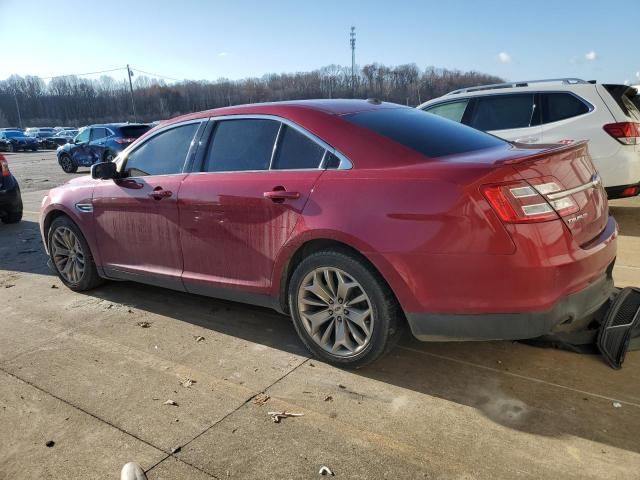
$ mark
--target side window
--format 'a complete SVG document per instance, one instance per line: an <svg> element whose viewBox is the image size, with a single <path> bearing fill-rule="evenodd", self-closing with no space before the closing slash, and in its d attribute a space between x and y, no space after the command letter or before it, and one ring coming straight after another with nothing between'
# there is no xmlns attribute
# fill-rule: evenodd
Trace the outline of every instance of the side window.
<svg viewBox="0 0 640 480"><path fill-rule="evenodd" d="M267 119L239 119L237 120L222 120L217 123L205 160L202 170L206 172L243 171L266 170L269 166L277 134L280 127L280 122Z"/></svg>
<svg viewBox="0 0 640 480"><path fill-rule="evenodd" d="M337 169L340 165L341 161L339 157L338 157L334 154L330 152L327 152L327 156L325 164L325 168L328 169Z"/></svg>
<svg viewBox="0 0 640 480"><path fill-rule="evenodd" d="M578 116L589 112L589 107L583 102L574 96L568 93L542 93L543 116L542 123L550 123Z"/></svg>
<svg viewBox="0 0 640 480"><path fill-rule="evenodd" d="M102 127L98 127L96 128L92 128L91 131L90 140L92 141L104 138L107 136L106 131L106 129Z"/></svg>
<svg viewBox="0 0 640 480"><path fill-rule="evenodd" d="M474 110L471 116L470 126L480 130L486 131L510 129L530 127L537 124L536 106L534 102L534 94L516 94L512 95L494 95L477 98Z"/></svg>
<svg viewBox="0 0 640 480"><path fill-rule="evenodd" d="M78 143L85 143L89 141L89 139L90 129L88 128L79 133L75 138L75 142Z"/></svg>
<svg viewBox="0 0 640 480"><path fill-rule="evenodd" d="M128 155L125 168L128 177L136 176L176 174L182 171L192 141L200 123L193 123L174 128L160 133L144 143Z"/></svg>
<svg viewBox="0 0 640 480"><path fill-rule="evenodd" d="M323 157L325 149L295 129L284 124L272 169L311 169L319 167Z"/></svg>
<svg viewBox="0 0 640 480"><path fill-rule="evenodd" d="M468 99L460 101L450 102L425 108L425 111L448 119L456 122L461 123L469 101Z"/></svg>

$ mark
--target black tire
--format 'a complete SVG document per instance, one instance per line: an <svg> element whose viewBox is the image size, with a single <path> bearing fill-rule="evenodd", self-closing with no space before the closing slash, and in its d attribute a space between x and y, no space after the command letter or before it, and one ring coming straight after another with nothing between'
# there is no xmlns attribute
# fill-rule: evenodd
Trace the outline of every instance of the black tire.
<svg viewBox="0 0 640 480"><path fill-rule="evenodd" d="M103 160L105 162L111 162L114 160L115 156L112 152L108 151L104 153Z"/></svg>
<svg viewBox="0 0 640 480"><path fill-rule="evenodd" d="M334 250L324 250L312 254L303 260L296 268L289 283L288 302L292 318L296 331L307 348L318 358L326 362L337 366L351 368L360 368L372 362L388 352L395 344L401 335L405 323L402 311L394 295L385 281L378 272L357 256L346 252ZM319 345L306 330L301 320L298 305L298 292L306 276L315 270L322 267L336 268L346 273L358 282L370 300L374 321L371 336L369 342L363 350L354 355L346 357L334 355L328 352Z"/></svg>
<svg viewBox="0 0 640 480"><path fill-rule="evenodd" d="M60 272L57 264L52 257L53 268L63 283L72 290L80 292L90 290L100 285L105 282L98 274L92 254L88 244L84 236L78 226L69 218L65 216L59 216L53 220L47 233L47 242L50 254L52 254L52 239L55 232L58 228L66 228L70 230L75 234L79 241L84 254L85 264L85 268L78 282L69 282Z"/></svg>
<svg viewBox="0 0 640 480"><path fill-rule="evenodd" d="M74 160L73 160L69 155L65 154L60 156L60 164L64 172L68 173L69 174L74 173L77 171L78 167Z"/></svg>
<svg viewBox="0 0 640 480"><path fill-rule="evenodd" d="M32 152L36 152L38 151L38 147L32 147L31 150Z"/></svg>
<svg viewBox="0 0 640 480"><path fill-rule="evenodd" d="M8 143L7 148L7 152L12 153L16 151L16 150L13 144L12 143Z"/></svg>

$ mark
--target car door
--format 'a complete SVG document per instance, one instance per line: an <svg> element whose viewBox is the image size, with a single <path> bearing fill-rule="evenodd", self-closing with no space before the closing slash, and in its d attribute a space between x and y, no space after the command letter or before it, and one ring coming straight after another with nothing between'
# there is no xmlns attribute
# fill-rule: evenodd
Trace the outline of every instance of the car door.
<svg viewBox="0 0 640 480"><path fill-rule="evenodd" d="M71 147L69 152L73 160L79 165L89 165L88 145L90 140L90 128L86 128L75 137L74 143Z"/></svg>
<svg viewBox="0 0 640 480"><path fill-rule="evenodd" d="M517 94L500 95L494 94L474 97L470 108L468 124L474 128L490 133L510 141L522 143L541 143L542 129L540 125L540 109L536 102L537 94L533 93L519 93Z"/></svg>
<svg viewBox="0 0 640 480"><path fill-rule="evenodd" d="M101 181L94 190L93 204L97 242L102 265L107 276L119 279L129 279L166 287L182 290L181 276L183 268L177 201L181 183L186 176L184 172L186 162L194 148L193 139L201 125L200 121L165 128L132 149L118 164L121 179Z"/></svg>
<svg viewBox="0 0 640 480"><path fill-rule="evenodd" d="M187 291L259 304L268 304L274 264L278 253L291 234L309 197L311 189L323 171L320 167L325 153L325 145L294 125L267 118L243 118L239 119L219 119L213 122L213 133L200 167L200 173L192 173L185 179L180 193L179 206L182 231L181 241L184 258L183 282Z"/></svg>
<svg viewBox="0 0 640 480"><path fill-rule="evenodd" d="M92 127L91 129L89 145L88 146L88 153L89 159L91 163L95 163L99 161L102 161L105 148L106 137L108 136L108 132L107 128L103 127Z"/></svg>

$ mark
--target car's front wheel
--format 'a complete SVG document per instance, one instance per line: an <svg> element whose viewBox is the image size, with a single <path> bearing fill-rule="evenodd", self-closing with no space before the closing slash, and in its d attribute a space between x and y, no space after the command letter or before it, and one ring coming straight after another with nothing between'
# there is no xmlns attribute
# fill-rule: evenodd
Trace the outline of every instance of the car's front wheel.
<svg viewBox="0 0 640 480"><path fill-rule="evenodd" d="M357 368L366 365L388 351L400 334L403 323L402 313L393 294L378 272L358 257L342 251L327 250L314 253L303 260L294 271L289 286L289 306L295 327L301 339L314 355L334 365Z"/></svg>
<svg viewBox="0 0 640 480"><path fill-rule="evenodd" d="M7 148L7 152L12 153L15 151L15 148L13 144L12 143L8 143Z"/></svg>
<svg viewBox="0 0 640 480"><path fill-rule="evenodd" d="M112 152L108 151L106 152L105 153L103 159L104 162L111 162L114 160L115 156Z"/></svg>
<svg viewBox="0 0 640 480"><path fill-rule="evenodd" d="M85 291L96 287L104 281L99 276L88 244L82 233L75 223L66 216L59 216L53 220L47 236L50 255L55 271L66 286L75 291Z"/></svg>
<svg viewBox="0 0 640 480"><path fill-rule="evenodd" d="M78 167L71 157L69 155L65 154L60 157L60 164L64 172L69 173L74 173L76 172Z"/></svg>

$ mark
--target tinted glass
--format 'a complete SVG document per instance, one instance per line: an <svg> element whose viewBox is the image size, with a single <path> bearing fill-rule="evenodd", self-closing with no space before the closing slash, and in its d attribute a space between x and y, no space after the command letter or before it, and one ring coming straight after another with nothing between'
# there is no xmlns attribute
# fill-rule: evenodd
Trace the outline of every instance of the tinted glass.
<svg viewBox="0 0 640 480"><path fill-rule="evenodd" d="M283 126L277 152L273 164L272 168L277 169L303 169L318 168L322 160L325 149L295 129L288 126Z"/></svg>
<svg viewBox="0 0 640 480"><path fill-rule="evenodd" d="M95 140L105 138L107 135L107 131L105 128L99 127L97 128L92 128L91 131L91 140Z"/></svg>
<svg viewBox="0 0 640 480"><path fill-rule="evenodd" d="M330 169L337 169L339 166L341 161L340 160L335 154L328 152L327 153L327 157L326 161L325 168Z"/></svg>
<svg viewBox="0 0 640 480"><path fill-rule="evenodd" d="M469 102L469 100L464 100L457 102L450 102L430 107L425 108L425 111L452 120L461 124L464 113Z"/></svg>
<svg viewBox="0 0 640 480"><path fill-rule="evenodd" d="M636 96L637 90L631 87L624 85L618 85L608 84L603 86L613 98L626 116L636 121L640 121L640 112L636 106L632 99Z"/></svg>
<svg viewBox="0 0 640 480"><path fill-rule="evenodd" d="M9 131L11 132L5 132L6 137L11 138L21 138L27 136L20 132L15 132Z"/></svg>
<svg viewBox="0 0 640 480"><path fill-rule="evenodd" d="M81 143L88 142L89 140L90 129L86 128L88 129L83 130L75 139L76 143Z"/></svg>
<svg viewBox="0 0 640 480"><path fill-rule="evenodd" d="M468 127L417 109L405 108L383 109L352 114L344 116L346 120L375 132L431 158L474 151L504 145L504 141Z"/></svg>
<svg viewBox="0 0 640 480"><path fill-rule="evenodd" d="M280 126L280 122L264 119L241 119L237 120L226 120L218 122L203 167L203 171L237 171L264 170L268 169L276 137Z"/></svg>
<svg viewBox="0 0 640 480"><path fill-rule="evenodd" d="M575 96L568 93L542 93L543 115L543 123L549 123L578 116L589 112L589 107Z"/></svg>
<svg viewBox="0 0 640 480"><path fill-rule="evenodd" d="M475 107L471 117L470 124L473 127L485 131L510 129L530 127L534 124L534 94L519 94L517 95L500 95L481 97L477 98Z"/></svg>
<svg viewBox="0 0 640 480"><path fill-rule="evenodd" d="M128 176L163 175L181 173L193 138L199 126L199 122L177 127L158 134L129 154L126 164L126 169Z"/></svg>
<svg viewBox="0 0 640 480"><path fill-rule="evenodd" d="M151 127L147 125L134 125L132 126L124 126L119 128L120 132L124 138L138 138L151 129Z"/></svg>

